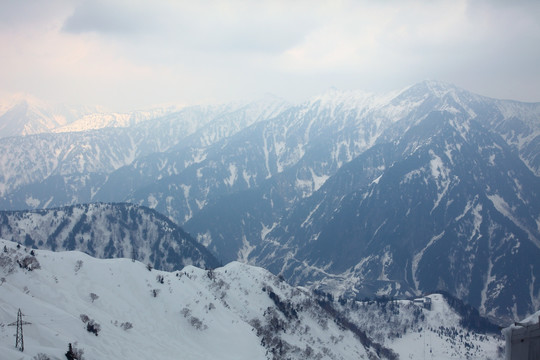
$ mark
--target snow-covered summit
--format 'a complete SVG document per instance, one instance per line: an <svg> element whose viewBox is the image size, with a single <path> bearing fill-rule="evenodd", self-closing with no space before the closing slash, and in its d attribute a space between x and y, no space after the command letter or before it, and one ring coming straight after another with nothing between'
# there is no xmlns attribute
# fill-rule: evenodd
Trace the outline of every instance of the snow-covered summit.
<svg viewBox="0 0 540 360"><path fill-rule="evenodd" d="M27 135L43 133L48 133L56 129L67 125L89 114L98 113L105 111L101 107L93 106L78 106L56 105L50 104L29 94L13 94L15 95L0 99L0 138L3 137Z"/></svg>
<svg viewBox="0 0 540 360"><path fill-rule="evenodd" d="M175 112L180 110L183 106L167 106L167 107L148 109L150 110L132 111L124 113L106 112L94 113L88 114L75 121L60 127L52 129L52 132L58 133L65 132L75 132L93 130L105 128L124 127L133 126L142 122L161 117Z"/></svg>

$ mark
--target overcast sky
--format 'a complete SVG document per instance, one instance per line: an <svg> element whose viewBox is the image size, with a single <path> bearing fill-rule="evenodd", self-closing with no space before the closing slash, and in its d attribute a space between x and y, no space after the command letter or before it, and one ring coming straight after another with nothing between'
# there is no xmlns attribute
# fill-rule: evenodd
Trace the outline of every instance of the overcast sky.
<svg viewBox="0 0 540 360"><path fill-rule="evenodd" d="M145 108L164 103L189 104L261 97L268 92L292 100L301 100L320 93L331 87L379 92L396 90L426 79L442 80L487 96L528 101L540 101L540 1L492 0L409 1L403 0L357 1L277 0L240 1L104 0L81 1L64 0L0 0L0 94L24 92L51 102L78 104L101 105L117 111Z"/></svg>

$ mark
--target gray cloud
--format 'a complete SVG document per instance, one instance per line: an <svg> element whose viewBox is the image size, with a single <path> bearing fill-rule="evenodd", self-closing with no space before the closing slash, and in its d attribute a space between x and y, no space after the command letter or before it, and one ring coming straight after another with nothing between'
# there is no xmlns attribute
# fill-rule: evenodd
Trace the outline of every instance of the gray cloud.
<svg viewBox="0 0 540 360"><path fill-rule="evenodd" d="M0 29L6 29L11 32L13 29L28 26L35 26L42 23L47 23L56 18L64 15L67 4L65 0L52 0L48 1L0 1Z"/></svg>
<svg viewBox="0 0 540 360"><path fill-rule="evenodd" d="M95 33L104 37L122 35L122 41L131 41L127 37L140 45L141 39L148 41L155 52L157 45L164 48L180 47L211 52L263 52L273 53L283 51L300 42L304 37L316 24L312 18L302 19L284 9L270 14L265 13L264 1L259 4L239 1L232 2L228 9L221 6L225 2L213 1L190 2L182 1L169 3L161 1L152 2L128 1L85 0L77 5L72 13L63 24L62 31L75 34Z"/></svg>
<svg viewBox="0 0 540 360"><path fill-rule="evenodd" d="M148 23L154 20L151 13L144 13L135 0L130 7L130 2L124 1L86 0L79 3L75 8L71 16L68 17L63 25L62 30L69 33L73 33L77 34L89 32L101 33L105 35L114 34L130 34L139 33L147 29Z"/></svg>
<svg viewBox="0 0 540 360"><path fill-rule="evenodd" d="M485 95L531 101L540 101L540 72L536 69L540 59L540 1L439 0L427 2L420 0L391 1L349 0L340 1L274 0L249 1L235 0L166 1L118 0L51 0L46 3L37 1L0 1L0 40L8 51L0 59L0 87L7 91L22 90L55 100L139 108L154 103L175 101L180 102L219 101L271 92L296 99L313 95L330 87L384 91L397 89L427 78L444 80Z"/></svg>

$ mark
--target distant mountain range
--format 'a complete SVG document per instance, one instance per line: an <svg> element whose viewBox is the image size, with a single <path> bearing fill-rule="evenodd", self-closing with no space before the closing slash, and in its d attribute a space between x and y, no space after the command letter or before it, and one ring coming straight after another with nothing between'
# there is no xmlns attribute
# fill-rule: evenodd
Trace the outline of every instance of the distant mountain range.
<svg viewBox="0 0 540 360"><path fill-rule="evenodd" d="M445 83L426 80L401 91L380 95L332 90L305 103L292 105L274 98L249 103L202 107L187 107L158 118L123 127L0 139L0 208L7 210L38 209L94 202L128 202L156 209L183 227L223 263L236 260L262 266L296 284L308 285L348 297L383 296L407 297L438 289L448 291L502 322L517 319L538 310L540 303L540 231L540 104L486 98Z"/></svg>
<svg viewBox="0 0 540 360"><path fill-rule="evenodd" d="M7 99L0 99L0 137L22 136L54 132L54 133L63 132L84 131L105 128L124 127L133 126L140 122L158 118L179 110L182 106L169 106L142 111L133 111L126 113L111 112L99 107L59 105L52 105L28 95L17 94Z"/></svg>

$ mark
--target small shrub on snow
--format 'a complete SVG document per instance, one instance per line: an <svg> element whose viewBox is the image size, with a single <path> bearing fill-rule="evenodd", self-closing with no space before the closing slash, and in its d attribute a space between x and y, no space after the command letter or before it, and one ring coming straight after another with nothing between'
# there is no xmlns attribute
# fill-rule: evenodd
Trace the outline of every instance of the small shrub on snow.
<svg viewBox="0 0 540 360"><path fill-rule="evenodd" d="M47 355L43 353L39 353L32 358L34 360L50 360L50 357Z"/></svg>
<svg viewBox="0 0 540 360"><path fill-rule="evenodd" d="M98 336L98 334L101 329L100 324L96 323L93 319L89 320L86 326L87 331L92 333L96 335L94 336Z"/></svg>
<svg viewBox="0 0 540 360"><path fill-rule="evenodd" d="M84 351L83 349L79 349L74 346L73 347L71 343L69 343L69 347L68 350L65 355L68 360L84 360L84 355L83 357Z"/></svg>
<svg viewBox="0 0 540 360"><path fill-rule="evenodd" d="M3 269L5 274L10 274L14 272L16 268L15 262L9 254L5 254L3 253L1 254L0 255L0 269Z"/></svg>
<svg viewBox="0 0 540 360"><path fill-rule="evenodd" d="M203 330L207 329L207 326L198 318L193 316L191 317L190 318L190 324L195 328L198 330Z"/></svg>
<svg viewBox="0 0 540 360"><path fill-rule="evenodd" d="M191 325L198 330L205 330L208 328L200 319L196 317L191 315L191 310L185 307L181 310L181 314L189 321L190 325Z"/></svg>
<svg viewBox="0 0 540 360"><path fill-rule="evenodd" d="M83 261L81 260L77 260L74 267L75 272L77 272L81 269L83 265Z"/></svg>
<svg viewBox="0 0 540 360"><path fill-rule="evenodd" d="M81 314L80 317L82 321L82 322L86 324L86 330L98 336L99 331L101 330L101 326L92 319L91 319L85 314Z"/></svg>
<svg viewBox="0 0 540 360"><path fill-rule="evenodd" d="M187 318L191 313L191 310L189 308L185 307L179 312L183 315L183 316Z"/></svg>
<svg viewBox="0 0 540 360"><path fill-rule="evenodd" d="M19 266L24 269L31 271L36 269L40 269L40 264L36 258L34 256L28 255L18 262Z"/></svg>

